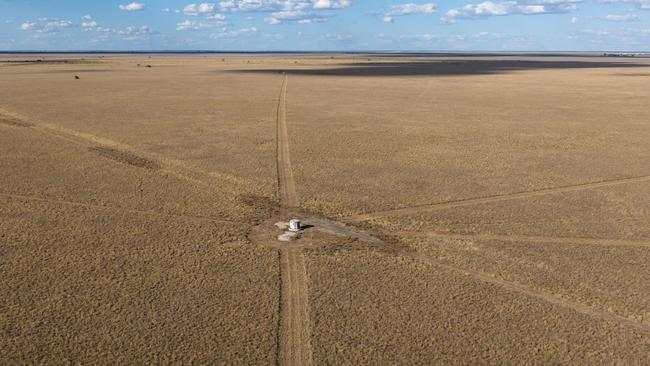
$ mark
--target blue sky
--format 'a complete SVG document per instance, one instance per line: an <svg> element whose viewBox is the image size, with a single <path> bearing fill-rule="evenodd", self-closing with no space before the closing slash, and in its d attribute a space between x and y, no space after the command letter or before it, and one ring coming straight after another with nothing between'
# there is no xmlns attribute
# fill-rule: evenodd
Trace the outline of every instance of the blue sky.
<svg viewBox="0 0 650 366"><path fill-rule="evenodd" d="M509 50L556 51L605 50L650 51L650 0L521 0L499 1L449 0L428 1L371 0L225 0L212 2L168 0L95 0L0 0L0 50L310 50L365 50L432 51Z"/></svg>

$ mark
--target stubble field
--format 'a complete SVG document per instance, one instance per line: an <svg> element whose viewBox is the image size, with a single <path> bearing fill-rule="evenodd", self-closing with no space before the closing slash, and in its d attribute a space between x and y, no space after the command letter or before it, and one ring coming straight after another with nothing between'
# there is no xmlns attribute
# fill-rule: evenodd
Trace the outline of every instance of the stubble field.
<svg viewBox="0 0 650 366"><path fill-rule="evenodd" d="M650 360L650 117L647 60L594 57L382 55L18 55L0 57L0 121L0 363L67 363L372 364L648 364ZM312 225L298 240L284 245L276 240L276 222L295 216Z"/></svg>

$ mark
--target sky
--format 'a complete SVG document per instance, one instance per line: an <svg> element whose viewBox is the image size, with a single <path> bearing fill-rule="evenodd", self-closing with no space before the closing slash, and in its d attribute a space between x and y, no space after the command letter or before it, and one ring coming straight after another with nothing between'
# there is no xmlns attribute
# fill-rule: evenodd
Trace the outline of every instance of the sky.
<svg viewBox="0 0 650 366"><path fill-rule="evenodd" d="M10 51L29 50L59 51L136 50L291 51L650 51L650 0L518 0L496 1L454 0L420 1L376 0L228 0L209 2L195 2L184 0L93 0L0 0L0 50Z"/></svg>

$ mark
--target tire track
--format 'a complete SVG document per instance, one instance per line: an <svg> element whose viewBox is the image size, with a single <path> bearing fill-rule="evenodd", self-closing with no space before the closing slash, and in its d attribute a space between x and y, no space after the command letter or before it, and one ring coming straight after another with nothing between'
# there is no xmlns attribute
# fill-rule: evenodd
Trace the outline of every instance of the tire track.
<svg viewBox="0 0 650 366"><path fill-rule="evenodd" d="M280 252L280 280L281 284L280 303L280 317L278 361L280 365L290 365L303 366L312 364L311 339L307 277L304 257L301 247L281 247ZM297 207L298 203L290 159L289 140L286 113L286 101L288 78L285 72L283 79L277 108L276 123L276 132L277 148L276 152L278 185L281 210L285 215L289 209Z"/></svg>
<svg viewBox="0 0 650 366"><path fill-rule="evenodd" d="M277 168L279 192L280 201L282 208L295 208L298 204L295 183L293 176L290 158L288 131L286 115L286 100L288 77L285 72L278 102L276 119L277 159Z"/></svg>
<svg viewBox="0 0 650 366"><path fill-rule="evenodd" d="M567 300L555 295L527 287L527 286L493 277L487 274L453 265L416 253L404 253L403 256L428 264L442 268L471 277L477 280L504 288L508 290L541 300L545 302L565 308L596 319L605 321L634 329L646 333L650 333L650 325L643 323L631 320L604 310L594 308L575 302Z"/></svg>
<svg viewBox="0 0 650 366"><path fill-rule="evenodd" d="M650 247L650 242L637 241L633 240L611 239L588 238L566 237L554 237L538 236L516 235L482 234L465 234L441 233L430 231L401 231L397 234L419 237L446 239L479 240L490 240L515 242L520 241L527 242L556 244L579 245L625 246L634 247Z"/></svg>
<svg viewBox="0 0 650 366"><path fill-rule="evenodd" d="M279 360L280 365L303 366L312 364L311 339L307 278L304 258L301 248L282 248L280 252L281 284L280 315L280 325Z"/></svg>
<svg viewBox="0 0 650 366"><path fill-rule="evenodd" d="M46 123L42 123L36 124L29 121L16 114L0 108L0 118L5 117L14 121L19 121L26 124L25 128L29 128L48 136L62 140L72 144L92 150L98 148L106 150L115 150L117 153L122 152L127 155L132 155L137 157L140 152L132 146L103 137L77 131L52 124ZM215 191L229 195L231 194L222 190L219 185L214 183L214 179L224 180L235 185L242 185L246 183L238 178L224 173L213 171L207 171L178 160L164 158L155 154L148 153L143 155L142 159L146 160L150 160L155 164L160 164L161 168L159 172L168 174L196 186L200 186L204 189Z"/></svg>
<svg viewBox="0 0 650 366"><path fill-rule="evenodd" d="M93 209L113 211L132 214L136 214L152 216L164 217L205 222L214 222L227 224L231 224L234 222L225 220L193 215L183 215L164 213L156 211L142 210L122 208L85 203L63 200L44 198L32 196L4 193L0 193L0 197L3 197L7 199L22 200L52 204L80 207Z"/></svg>
<svg viewBox="0 0 650 366"><path fill-rule="evenodd" d="M646 182L650 181L650 175L588 183L520 192L516 193L498 195L467 199L415 206L398 209L388 210L356 215L345 218L344 220L349 222L362 221L389 216L398 216L430 212L443 209L460 207L525 198L541 196L556 193L572 192L634 183Z"/></svg>

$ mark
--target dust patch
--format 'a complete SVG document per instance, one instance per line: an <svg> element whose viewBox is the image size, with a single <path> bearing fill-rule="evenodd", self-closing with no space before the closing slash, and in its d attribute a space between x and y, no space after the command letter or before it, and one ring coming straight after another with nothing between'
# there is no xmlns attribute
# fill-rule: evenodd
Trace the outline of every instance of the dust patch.
<svg viewBox="0 0 650 366"><path fill-rule="evenodd" d="M122 163L141 168L152 170L157 170L161 168L160 164L152 160L147 159L126 151L105 147L93 147L88 150L95 152L100 156L114 160Z"/></svg>

